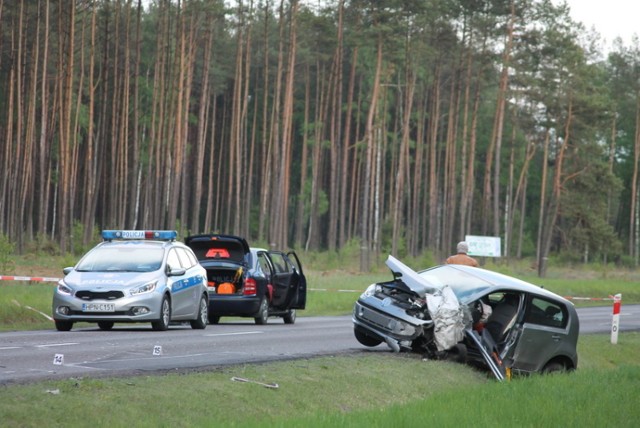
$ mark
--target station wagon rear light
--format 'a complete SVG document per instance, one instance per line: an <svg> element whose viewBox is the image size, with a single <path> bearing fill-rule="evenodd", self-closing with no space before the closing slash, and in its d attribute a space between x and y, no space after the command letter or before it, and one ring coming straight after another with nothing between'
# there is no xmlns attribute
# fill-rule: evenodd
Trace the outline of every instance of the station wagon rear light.
<svg viewBox="0 0 640 428"><path fill-rule="evenodd" d="M255 295L257 292L257 284L254 278L247 278L244 283L243 291L243 295Z"/></svg>

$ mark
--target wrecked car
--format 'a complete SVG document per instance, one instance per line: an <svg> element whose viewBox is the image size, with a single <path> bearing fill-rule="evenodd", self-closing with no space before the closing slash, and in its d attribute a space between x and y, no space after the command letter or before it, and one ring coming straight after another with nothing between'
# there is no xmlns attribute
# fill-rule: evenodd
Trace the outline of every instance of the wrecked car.
<svg viewBox="0 0 640 428"><path fill-rule="evenodd" d="M390 255L386 262L393 274L393 280L370 285L354 305L353 318L355 338L364 346L373 347L384 343L395 352L410 351L422 353L426 358L440 359L445 358L487 367L499 381L517 373L543 373L574 370L578 365L577 347L579 322L576 310L571 302L543 288L509 276L479 268L460 265L444 265L417 272Z"/></svg>

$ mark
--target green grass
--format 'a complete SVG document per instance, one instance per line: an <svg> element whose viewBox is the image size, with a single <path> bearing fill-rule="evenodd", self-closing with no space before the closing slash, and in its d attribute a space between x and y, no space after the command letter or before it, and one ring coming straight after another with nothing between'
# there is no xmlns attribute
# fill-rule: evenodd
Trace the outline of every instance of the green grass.
<svg viewBox="0 0 640 428"><path fill-rule="evenodd" d="M463 389L448 390L405 405L396 405L373 411L360 411L348 414L320 414L294 421L286 421L286 425L310 427L319 426L363 427L420 426L453 427L549 427L553 426L572 427L602 427L614 425L620 427L636 427L638 422L637 399L637 384L640 380L640 367L625 366L612 370L593 370L580 372L570 376L533 377L502 384L471 385Z"/></svg>
<svg viewBox="0 0 640 428"><path fill-rule="evenodd" d="M479 427L510 426L534 427L545 426L636 426L640 411L637 407L637 393L640 380L640 333L621 333L618 345L610 345L608 335L582 335L579 342L580 366L575 373L564 375L518 377L509 382L499 383L483 372L450 362L424 361L417 355L380 352L228 367L209 372L100 379L74 379L0 387L0 413L3 427L70 426L114 427L137 426L203 427L207 426L272 427L309 427L470 426ZM254 383L233 382L231 377L240 377L253 381L279 384L276 390Z"/></svg>
<svg viewBox="0 0 640 428"><path fill-rule="evenodd" d="M51 305L55 283L40 283L16 281L0 281L0 331L27 330L46 329L54 327L52 323L44 314L51 316Z"/></svg>

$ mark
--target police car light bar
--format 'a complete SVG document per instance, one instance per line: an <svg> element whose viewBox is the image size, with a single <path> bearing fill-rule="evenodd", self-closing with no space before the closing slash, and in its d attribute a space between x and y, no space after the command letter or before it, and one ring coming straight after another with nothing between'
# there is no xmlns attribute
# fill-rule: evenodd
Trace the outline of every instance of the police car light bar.
<svg viewBox="0 0 640 428"><path fill-rule="evenodd" d="M105 241L118 240L156 240L171 241L177 239L177 232L170 230L102 230L102 236Z"/></svg>

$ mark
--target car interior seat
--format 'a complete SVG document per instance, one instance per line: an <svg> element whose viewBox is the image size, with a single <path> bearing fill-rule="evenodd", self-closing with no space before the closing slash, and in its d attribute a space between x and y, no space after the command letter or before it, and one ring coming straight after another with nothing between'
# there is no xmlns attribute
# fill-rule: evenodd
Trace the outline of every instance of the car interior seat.
<svg viewBox="0 0 640 428"><path fill-rule="evenodd" d="M485 327L489 332L497 344L503 342L507 333L515 321L519 303L519 296L516 294L505 294L503 300L494 307Z"/></svg>

